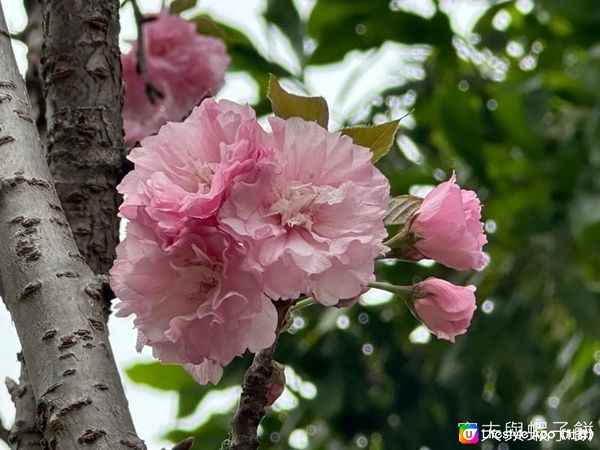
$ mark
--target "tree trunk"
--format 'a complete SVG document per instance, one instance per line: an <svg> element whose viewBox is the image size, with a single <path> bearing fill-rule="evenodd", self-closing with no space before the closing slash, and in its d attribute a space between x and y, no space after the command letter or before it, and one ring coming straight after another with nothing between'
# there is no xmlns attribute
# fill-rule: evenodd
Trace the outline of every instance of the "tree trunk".
<svg viewBox="0 0 600 450"><path fill-rule="evenodd" d="M15 407L16 411L15 420L8 439L12 450L40 450L44 448L45 441L43 435L39 432L35 418L36 401L23 358L19 354L19 360L21 363L21 371L19 383L7 378L5 383Z"/></svg>
<svg viewBox="0 0 600 450"><path fill-rule="evenodd" d="M18 72L2 10L0 6L0 177L0 279L3 298L16 326L37 404L37 421L50 447L65 450L88 448L102 449L145 448L143 442L136 436L108 339L104 318L101 288L97 278L81 256L59 201L42 149L23 81ZM75 15L81 6L73 5L74 9L64 14ZM50 72L56 76L60 71L60 64ZM94 111L103 120L110 120L99 111ZM71 113L61 110L58 115ZM86 67L95 59L91 58Z"/></svg>
<svg viewBox="0 0 600 450"><path fill-rule="evenodd" d="M46 115L48 130L48 161L57 190L80 251L95 273L107 273L115 257L115 247L119 239L119 219L117 215L119 197L115 189L121 177L120 167L125 153L121 118L122 90L120 54L118 46L119 20L119 0L43 0L43 19L44 37L42 65L46 95Z"/></svg>

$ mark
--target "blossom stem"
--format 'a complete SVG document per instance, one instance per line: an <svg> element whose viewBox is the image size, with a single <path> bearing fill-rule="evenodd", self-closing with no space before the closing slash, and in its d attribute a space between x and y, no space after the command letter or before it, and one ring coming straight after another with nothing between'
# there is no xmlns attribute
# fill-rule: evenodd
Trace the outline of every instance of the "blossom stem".
<svg viewBox="0 0 600 450"><path fill-rule="evenodd" d="M369 284L369 287L384 290L395 294L401 297L406 296L411 296L413 292L413 286L401 286L383 282L373 282Z"/></svg>
<svg viewBox="0 0 600 450"><path fill-rule="evenodd" d="M229 437L222 445L222 450L258 450L259 442L257 434L259 425L265 414L265 409L268 401L267 396L273 371L273 356L277 345L277 341L289 310L292 302L275 302L278 313L278 324L275 341L272 346L256 353L253 362L246 372L244 378L240 400L237 410L232 419Z"/></svg>
<svg viewBox="0 0 600 450"><path fill-rule="evenodd" d="M403 301L407 308L414 317L420 322L422 321L417 314L415 310L413 302L415 294L414 286L403 286L393 285L388 283L382 282L374 282L369 284L369 287L375 288L387 291L392 293L398 296Z"/></svg>
<svg viewBox="0 0 600 450"><path fill-rule="evenodd" d="M293 306L290 308L289 313L296 313L306 308L316 304L319 303L312 297L308 297L299 301Z"/></svg>
<svg viewBox="0 0 600 450"><path fill-rule="evenodd" d="M144 22L149 21L143 15L136 0L130 0L133 9L137 30L137 64L136 68L143 80L146 94L151 104L153 104L159 99L164 97L163 93L153 86L150 80L146 64L143 27Z"/></svg>

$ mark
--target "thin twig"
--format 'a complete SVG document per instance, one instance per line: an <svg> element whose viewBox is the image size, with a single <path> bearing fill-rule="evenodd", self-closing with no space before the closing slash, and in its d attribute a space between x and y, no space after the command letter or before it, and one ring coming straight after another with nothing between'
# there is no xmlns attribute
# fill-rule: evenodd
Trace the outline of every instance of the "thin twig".
<svg viewBox="0 0 600 450"><path fill-rule="evenodd" d="M272 346L257 353L251 365L246 372L243 383L243 388L237 410L231 422L230 438L224 442L222 448L224 450L258 450L259 442L257 434L259 424L264 417L271 377L273 370L273 357L280 332L285 325L287 313L292 304L291 302L279 301L274 303L277 307L279 321L276 333L276 339Z"/></svg>
<svg viewBox="0 0 600 450"><path fill-rule="evenodd" d="M4 441L7 445L11 445L9 443L9 438L10 430L7 429L3 426L2 421L0 418L0 441Z"/></svg>
<svg viewBox="0 0 600 450"><path fill-rule="evenodd" d="M399 296L410 296L414 291L413 286L404 286L394 285L389 283L383 282L369 282L369 287L387 291L395 294Z"/></svg>
<svg viewBox="0 0 600 450"><path fill-rule="evenodd" d="M192 437L188 437L171 448L171 450L189 450L193 447L195 439ZM167 450L164 448L162 448L162 450Z"/></svg>
<svg viewBox="0 0 600 450"><path fill-rule="evenodd" d="M194 443L194 438L192 437L188 437L173 447L172 450L187 450L191 449Z"/></svg>
<svg viewBox="0 0 600 450"><path fill-rule="evenodd" d="M154 104L159 99L164 97L163 93L153 86L150 80L146 64L143 27L144 23L154 19L145 18L141 12L137 3L137 0L130 0L132 5L137 29L137 45L136 50L137 58L136 69L142 78L144 85L145 91L151 103Z"/></svg>

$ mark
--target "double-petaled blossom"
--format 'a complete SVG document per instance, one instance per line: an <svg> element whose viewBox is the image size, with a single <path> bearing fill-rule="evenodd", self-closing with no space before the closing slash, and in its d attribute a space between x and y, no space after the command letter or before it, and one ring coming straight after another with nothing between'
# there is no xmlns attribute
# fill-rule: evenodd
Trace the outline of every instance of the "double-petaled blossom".
<svg viewBox="0 0 600 450"><path fill-rule="evenodd" d="M131 146L146 136L156 133L167 121L180 121L205 97L216 93L222 86L225 72L230 62L225 45L220 39L197 34L194 24L163 10L156 19L145 23L143 27L144 41L144 55L148 80L144 80L138 69L137 52L137 43L122 57L123 79L125 86L125 94L123 114L127 145ZM150 99L145 81L149 81L153 88L162 94Z"/></svg>
<svg viewBox="0 0 600 450"><path fill-rule="evenodd" d="M271 152L265 146L266 135L258 125L252 109L224 101L207 100L182 123L170 123L161 129L160 134L144 139L141 147L133 150L130 158L136 165L119 186L119 191L126 196L119 212L129 221L126 238L117 248L118 257L111 271L112 286L120 300L118 315L136 314L135 325L140 333L139 346L148 345L163 362L183 364L201 383L218 381L223 366L246 350L257 351L268 346L274 341L277 322L276 310L271 301L263 295L261 271L247 264L247 248L219 227L217 214L235 179L252 181L259 175L262 162L271 160Z"/></svg>
<svg viewBox="0 0 600 450"><path fill-rule="evenodd" d="M263 273L265 293L274 298L292 299L304 294L310 295L325 305L336 305L339 300L358 296L370 282L374 281L374 259L386 251L382 241L386 234L382 219L385 213L389 194L389 182L372 164L370 151L366 148L355 145L349 137L327 131L315 123L296 118L285 120L271 117L270 122L273 132L269 142L274 154L274 163L265 166L265 172L254 181L241 181L234 186L219 215L219 221L249 247L249 263Z"/></svg>
<svg viewBox="0 0 600 450"><path fill-rule="evenodd" d="M466 286L458 286L441 279L433 278L428 278L413 287L413 307L416 314L428 329L439 338L454 342L457 335L464 334L469 326L475 310L476 310L475 293L476 288L472 285Z"/></svg>
<svg viewBox="0 0 600 450"><path fill-rule="evenodd" d="M135 169L126 176L117 189L126 197L120 209L121 216L157 230L158 235L174 240L183 226L190 221L200 219L210 219L214 221L235 180L243 176L257 177L260 172L261 165L270 160L272 152L267 146L268 137L257 123L254 111L249 107L243 107L232 102L207 99L182 123L170 123L163 127L158 135L149 137L142 141L142 146L132 150L128 158L135 164Z"/></svg>
<svg viewBox="0 0 600 450"><path fill-rule="evenodd" d="M261 293L260 273L244 267L245 251L215 226L197 224L183 230L172 245L164 245L151 229L132 222L127 227L127 237L117 248L117 259L111 271L112 285L121 302L117 306L117 316L137 315L134 322L139 334L138 351L145 345L152 347L154 356L166 363L181 363L200 383L217 382L222 374L222 367L247 350L255 352L271 345L275 338L277 313L271 301Z"/></svg>
<svg viewBox="0 0 600 450"><path fill-rule="evenodd" d="M416 212L410 226L410 230L413 234L415 240L412 245L415 251L409 256L414 259L431 258L447 266L458 270L479 269L485 266L488 259L482 249L487 240L481 220L481 204L475 192L468 190L461 189L456 182L454 173L449 180L440 184L427 195Z"/></svg>

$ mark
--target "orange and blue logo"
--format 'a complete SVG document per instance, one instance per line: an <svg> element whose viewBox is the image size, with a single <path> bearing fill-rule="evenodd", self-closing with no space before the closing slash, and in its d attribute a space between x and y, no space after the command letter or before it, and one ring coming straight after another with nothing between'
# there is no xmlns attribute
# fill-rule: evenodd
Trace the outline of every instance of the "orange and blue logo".
<svg viewBox="0 0 600 450"><path fill-rule="evenodd" d="M477 444L479 441L479 431L477 423L459 423L459 442L462 444Z"/></svg>

